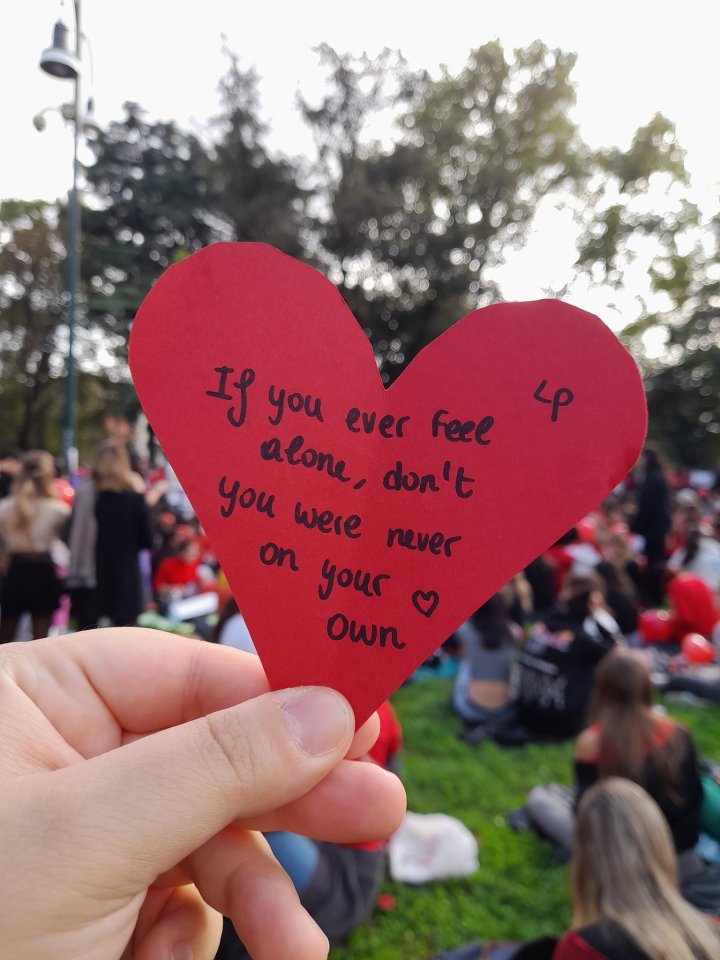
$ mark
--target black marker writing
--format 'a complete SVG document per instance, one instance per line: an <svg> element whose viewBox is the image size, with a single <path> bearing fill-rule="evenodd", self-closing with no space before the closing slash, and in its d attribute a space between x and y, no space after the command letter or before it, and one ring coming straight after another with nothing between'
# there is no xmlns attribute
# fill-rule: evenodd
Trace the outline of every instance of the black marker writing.
<svg viewBox="0 0 720 960"><path fill-rule="evenodd" d="M271 385L268 392L268 400L275 409L274 415L267 418L272 425L278 425L282 420L286 409L294 413L303 412L307 417L316 419L321 422L325 422L321 410L321 399L295 392L287 395L285 388L276 389L275 385Z"/></svg>
<svg viewBox="0 0 720 960"><path fill-rule="evenodd" d="M552 397L543 397L542 393L547 384L547 380L542 380L535 392L533 396L539 402L552 405L551 418L551 422L556 422L558 418L560 408L568 406L573 402L574 396L573 392L568 388L562 387L555 391Z"/></svg>
<svg viewBox="0 0 720 960"><path fill-rule="evenodd" d="M283 548L272 542L269 542L261 546L259 556L261 561L264 565L271 566L275 565L283 567L287 559L290 569L295 572L299 571L294 550L289 548Z"/></svg>
<svg viewBox="0 0 720 960"><path fill-rule="evenodd" d="M391 646L397 649L405 649L406 643L398 640L397 630L395 627L377 626L373 623L369 628L364 624L359 624L353 619L348 620L343 614L337 613L329 618L326 626L328 637L333 640L339 641L347 637L354 643L362 642L366 646L373 646L377 643L380 648Z"/></svg>
<svg viewBox="0 0 720 960"><path fill-rule="evenodd" d="M439 596L437 592L432 590L427 591L417 590L412 594L411 601L417 611L427 618L431 617L438 605L439 601Z"/></svg>
<svg viewBox="0 0 720 960"><path fill-rule="evenodd" d="M393 468L385 473L382 483L385 489L391 491L404 491L411 492L416 491L421 494L428 492L439 492L440 488L438 479L435 473L419 474L415 471L405 469L402 462L398 460ZM476 483L474 479L467 475L463 466L453 467L450 461L445 461L441 479L447 482L452 482L456 495L462 499L466 499L473 495L473 490L466 490L466 486ZM450 477L454 470L454 477Z"/></svg>
<svg viewBox="0 0 720 960"><path fill-rule="evenodd" d="M310 447L304 447L305 441L303 436L297 434L284 449L280 440L277 436L261 442L260 455L263 460L281 463L285 462L293 466L299 465L322 472L326 472L329 476L343 483L348 483L353 479L346 474L346 462L341 459L336 459L334 454L318 451Z"/></svg>
<svg viewBox="0 0 720 960"><path fill-rule="evenodd" d="M213 397L225 400L229 400L233 399L231 394L227 393L226 388L226 381L229 373L234 372L233 368L224 366L214 368L214 372L220 374L218 388L216 391L206 391L207 396Z"/></svg>
<svg viewBox="0 0 720 960"><path fill-rule="evenodd" d="M395 437L404 438L403 428L410 417L405 415L397 418L389 413L378 418L377 412L362 412L357 408L352 408L348 411L345 421L347 428L354 433L372 434L376 429L381 437L390 439Z"/></svg>
<svg viewBox="0 0 720 960"><path fill-rule="evenodd" d="M411 528L389 528L387 538L387 547L390 548L396 545L412 551L424 552L428 550L431 554L439 556L443 555L448 558L452 558L452 546L461 540L461 536L448 536L442 532L426 533L419 531L415 531Z"/></svg>
<svg viewBox="0 0 720 960"><path fill-rule="evenodd" d="M338 570L336 565L325 559L321 571L321 582L318 586L318 594L321 600L328 600L335 586L346 589L351 588L367 597L381 597L382 582L390 579L390 575L382 574L374 575L359 569L342 568Z"/></svg>
<svg viewBox="0 0 720 960"><path fill-rule="evenodd" d="M228 479L225 475L220 478L218 489L219 494L226 502L220 508L220 512L223 517L229 518L233 513L237 505L245 509L256 508L258 512L266 514L269 518L276 519L273 510L275 498L274 494L269 495L262 491L257 492L253 487L247 487L240 491L240 481L236 479L228 489Z"/></svg>
<svg viewBox="0 0 720 960"><path fill-rule="evenodd" d="M448 414L447 410L442 409L435 412L432 419L432 436L436 438L442 433L444 439L452 443L470 443L474 439L477 444L485 446L490 444L491 440L484 437L494 425L494 416L484 416L477 424L474 420L462 421L455 419L443 419L444 415Z"/></svg>
<svg viewBox="0 0 720 960"><path fill-rule="evenodd" d="M239 393L236 410L232 405L227 409L227 418L233 427L240 427L244 424L247 413L247 392L255 379L255 372L251 368L247 368L240 373L239 380L232 382L231 386L237 389ZM214 368L214 372L219 374L218 389L213 391L207 390L205 395L227 401L231 401L236 398L227 390L227 379L230 373L234 373L234 368L224 366Z"/></svg>
<svg viewBox="0 0 720 960"><path fill-rule="evenodd" d="M320 533L343 535L351 539L358 539L361 535L359 528L362 521L360 516L356 514L351 514L345 517L330 510L319 511L316 507L305 508L300 500L295 504L294 519L296 523L309 529L317 529Z"/></svg>

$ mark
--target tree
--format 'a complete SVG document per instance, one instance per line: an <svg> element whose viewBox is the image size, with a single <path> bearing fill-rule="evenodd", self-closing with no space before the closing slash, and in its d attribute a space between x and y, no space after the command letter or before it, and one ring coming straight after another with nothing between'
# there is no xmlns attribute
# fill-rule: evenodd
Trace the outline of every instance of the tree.
<svg viewBox="0 0 720 960"><path fill-rule="evenodd" d="M66 250L57 230L58 212L53 205L42 202L14 201L0 203L0 386L0 435L13 441L22 448L52 446L58 439L57 424L62 401L61 382L67 333L63 320L66 306L62 268Z"/></svg>
<svg viewBox="0 0 720 960"><path fill-rule="evenodd" d="M83 215L83 276L86 282L88 318L99 325L110 343L123 350L132 319L152 284L169 265L207 244L214 236L207 214L207 183L209 160L206 150L197 137L179 129L174 122L148 122L137 104L125 103L125 118L109 125L91 144L96 160L85 172L89 201Z"/></svg>
<svg viewBox="0 0 720 960"><path fill-rule="evenodd" d="M490 275L511 247L522 244L540 200L552 194L563 198L575 208L582 228L578 268L600 279L621 280L623 259L638 234L660 237L673 226L671 218L634 208L634 201L645 193L652 173L662 170L672 183L684 179L684 167L671 124L658 117L639 132L628 151L591 151L583 142L569 113L576 97L571 75L576 56L548 48L538 41L508 58L497 41L472 52L465 68L455 75L444 69L437 81L423 73L411 74L400 60L394 64L394 103L402 110L394 143L388 146L361 139L373 112L388 105L378 81L383 64L338 55L325 46L320 53L330 68L331 92L314 112L305 106L305 116L318 133L326 170L333 176L319 224L326 263L372 338L387 381L426 343L471 309L501 296Z"/></svg>
<svg viewBox="0 0 720 960"><path fill-rule="evenodd" d="M678 239L667 254L656 259L652 269L653 286L664 297L662 309L647 312L624 333L640 355L644 338L664 339L664 348L657 360L643 360L650 418L650 431L653 438L661 442L671 457L681 466L711 468L720 463L720 269L720 213L696 233L696 242L684 253L680 253Z"/></svg>
<svg viewBox="0 0 720 960"><path fill-rule="evenodd" d="M226 49L231 64L220 84L222 113L211 123L215 136L212 161L209 168L210 201L219 233L227 239L266 242L293 256L304 255L303 235L307 194L299 185L300 177L297 164L284 157L272 157L265 146L266 126L261 122L256 73L252 70L241 72L237 56Z"/></svg>

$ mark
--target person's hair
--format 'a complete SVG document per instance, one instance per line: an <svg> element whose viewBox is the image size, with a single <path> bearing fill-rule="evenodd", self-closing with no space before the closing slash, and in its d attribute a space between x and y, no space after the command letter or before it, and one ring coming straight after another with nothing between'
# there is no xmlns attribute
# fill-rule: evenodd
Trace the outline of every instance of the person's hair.
<svg viewBox="0 0 720 960"><path fill-rule="evenodd" d="M682 564L683 568L688 566L695 558L699 551L702 537L702 533L698 526L693 526L688 530L682 560Z"/></svg>
<svg viewBox="0 0 720 960"><path fill-rule="evenodd" d="M595 675L590 715L591 721L599 726L599 741L597 759L599 777L620 776L638 782L642 777L646 758L650 758L661 784L671 793L675 792L679 776L684 744L678 736L673 736L658 750L655 736L658 720L652 712L653 690L648 667L638 654L624 648L617 648L606 655L598 665Z"/></svg>
<svg viewBox="0 0 720 960"><path fill-rule="evenodd" d="M608 588L617 592L626 597L635 597L636 590L632 580L627 572L627 566L633 558L633 553L628 539L624 534L616 533L611 533L607 540L607 547L613 547L616 552L616 562L609 561L604 569L603 575Z"/></svg>
<svg viewBox="0 0 720 960"><path fill-rule="evenodd" d="M22 451L16 446L9 444L0 444L0 460L13 459L11 460L21 461L22 457Z"/></svg>
<svg viewBox="0 0 720 960"><path fill-rule="evenodd" d="M104 441L97 448L93 472L93 477L98 491L105 491L120 492L133 489L133 482L129 456L127 450L123 445L113 441Z"/></svg>
<svg viewBox="0 0 720 960"><path fill-rule="evenodd" d="M641 787L625 779L609 778L598 783L588 790L579 804L572 867L573 925L580 928L605 919L615 921L651 960L710 960L720 955L720 936L709 920L682 898L677 885L677 861L668 825L657 804Z"/></svg>
<svg viewBox="0 0 720 960"><path fill-rule="evenodd" d="M578 532L576 528L572 527L561 536L552 546L566 546L577 541L579 538Z"/></svg>
<svg viewBox="0 0 720 960"><path fill-rule="evenodd" d="M469 618L480 635L480 642L482 647L488 650L495 650L513 643L513 635L510 623L510 617L505 599L501 593L496 593Z"/></svg>
<svg viewBox="0 0 720 960"><path fill-rule="evenodd" d="M604 582L600 576L594 572L583 574L569 573L563 583L563 592L565 596L565 605L568 612L574 619L580 622L584 621L591 613L590 600L593 593L599 592L604 599L606 595L606 590Z"/></svg>
<svg viewBox="0 0 720 960"><path fill-rule="evenodd" d="M38 510L38 501L42 499L52 499L58 497L53 483L54 471L54 462L50 453L38 449L25 453L21 460L21 468L13 487L15 518L15 526L22 531L29 530Z"/></svg>
<svg viewBox="0 0 720 960"><path fill-rule="evenodd" d="M223 630L227 622L234 616L239 613L238 605L232 595L226 602L220 614L217 622L212 632L212 641L218 643Z"/></svg>
<svg viewBox="0 0 720 960"><path fill-rule="evenodd" d="M663 457L658 448L650 445L646 445L643 451L643 463L645 468L646 474L659 473L664 475L666 467Z"/></svg>

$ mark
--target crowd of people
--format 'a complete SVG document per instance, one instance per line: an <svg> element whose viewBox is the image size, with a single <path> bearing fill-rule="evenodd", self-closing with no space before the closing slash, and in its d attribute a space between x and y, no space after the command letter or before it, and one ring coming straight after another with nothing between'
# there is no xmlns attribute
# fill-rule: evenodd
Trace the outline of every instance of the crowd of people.
<svg viewBox="0 0 720 960"><path fill-rule="evenodd" d="M510 748L531 741L575 740L574 788L540 783L529 792L525 814L530 825L553 844L559 858L572 860L574 928L560 939L546 938L531 944L473 945L446 957L634 958L720 958L720 939L710 917L720 916L720 871L697 852L704 795L699 762L690 733L654 707L654 687L720 703L720 563L720 476L701 486L690 477L669 474L655 450L648 448L633 473L600 505L478 609L444 645L438 656L457 667L452 701L469 747L488 738ZM130 449L127 424L115 423L90 466L67 478L47 451L0 450L0 643L104 626L129 627L153 614L154 624L175 630L186 618L197 637L254 653L252 639L205 536L170 471L147 469ZM298 831L269 829L265 838L302 902L334 944L371 913L383 877L386 839L370 843L311 840ZM403 735L389 703L380 709L380 735L364 758L385 769L395 769ZM230 923L226 921L218 959L233 960L249 955ZM208 599L186 615L182 601Z"/></svg>

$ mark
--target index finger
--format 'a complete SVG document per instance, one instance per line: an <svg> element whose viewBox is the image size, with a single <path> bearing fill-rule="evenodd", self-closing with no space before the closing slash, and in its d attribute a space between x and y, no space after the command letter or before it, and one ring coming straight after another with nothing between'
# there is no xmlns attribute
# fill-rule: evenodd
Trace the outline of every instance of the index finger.
<svg viewBox="0 0 720 960"><path fill-rule="evenodd" d="M270 688L259 658L240 651L155 630L136 628L107 628L33 642L11 652L8 664L14 680L61 734L82 755L90 758L138 737L199 718L263 694ZM377 737L377 720L371 719L357 734L349 755L355 755Z"/></svg>

